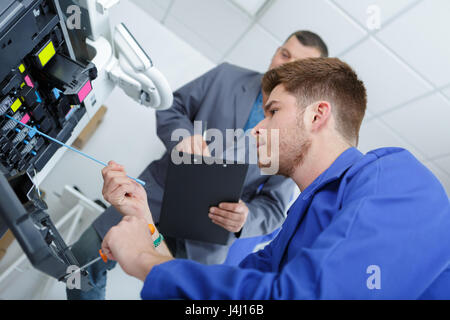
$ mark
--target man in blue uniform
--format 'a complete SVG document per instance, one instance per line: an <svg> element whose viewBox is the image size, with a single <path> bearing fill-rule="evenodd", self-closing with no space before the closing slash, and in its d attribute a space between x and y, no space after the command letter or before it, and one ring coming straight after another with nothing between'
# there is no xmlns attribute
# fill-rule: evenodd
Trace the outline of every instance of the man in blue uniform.
<svg viewBox="0 0 450 320"><path fill-rule="evenodd" d="M168 166L172 150L209 155L210 151L213 157L242 161L251 158L255 145L243 134L236 134L237 144L232 138L224 141L222 154L210 149L201 133L206 127L220 131L225 136L228 129L249 131L263 119L261 81L263 74L227 63L223 63L174 92L174 104L170 109L156 112L158 136L165 145L167 150L159 160L154 161L140 174L139 179L145 181L149 205L155 224L159 223ZM264 235L269 236L281 226L285 218L285 214L295 190L294 181L281 176L261 175L258 165L251 161L245 180L241 200L231 205L225 204L236 219L230 220L212 221L229 232L228 240L226 245L166 236L166 242L175 257L189 259L206 264L219 264L226 260L230 246L238 239L255 238ZM270 69L299 59L328 56L328 48L319 35L309 31L296 31L276 51L270 63ZM111 205L83 233L78 241L72 246L72 250L80 264L85 264L97 257L102 240L111 227L119 223L123 216ZM88 267L92 289L88 291L67 288L67 299L104 299L108 272L117 265L113 260L105 264L97 263ZM180 141L173 134L180 130L190 133ZM239 151L240 141L244 141L244 148ZM200 133L194 128L200 123ZM241 248L238 252L245 253L245 249Z"/></svg>
<svg viewBox="0 0 450 320"><path fill-rule="evenodd" d="M125 216L121 223L110 230L103 241L102 248L110 258L116 260L127 273L144 281L141 297L146 299L445 299L450 297L450 205L448 196L435 176L406 150L398 148L386 148L375 150L364 155L356 149L359 131L366 107L366 91L364 85L350 67L338 59L316 58L290 63L270 71L263 77L263 90L269 97L265 105L265 118L253 130L257 138L260 166L279 160L279 174L293 179L302 192L291 208L278 236L262 250L249 256L237 267L218 265L207 266L193 261L173 259L165 244L153 248L154 239L159 239L158 230L151 236L147 225L153 222L146 201L145 190L125 176L124 168L112 162L104 171L104 197ZM273 143L271 134L263 134L274 130L279 133L279 159L265 157L264 148L270 148ZM232 219L221 212L211 212L215 220Z"/></svg>

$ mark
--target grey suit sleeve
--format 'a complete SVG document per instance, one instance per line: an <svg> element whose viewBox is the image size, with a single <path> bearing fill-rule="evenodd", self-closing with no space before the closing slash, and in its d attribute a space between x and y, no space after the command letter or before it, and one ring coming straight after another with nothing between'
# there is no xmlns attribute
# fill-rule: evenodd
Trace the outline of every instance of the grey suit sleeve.
<svg viewBox="0 0 450 320"><path fill-rule="evenodd" d="M280 176L271 176L268 180L259 194L246 204L249 208L249 212L247 220L242 229L239 237L243 238L263 235L272 233L276 229L281 226L285 219L287 207L294 193L295 187L295 183L290 179Z"/></svg>
<svg viewBox="0 0 450 320"><path fill-rule="evenodd" d="M177 90L174 94L174 103L170 109L156 112L157 128L157 134L166 147L169 152L177 145L179 141L171 141L172 132L177 129L185 129L189 131L192 136L194 133L194 129L193 122L204 98L208 93L211 84L224 65L222 64Z"/></svg>

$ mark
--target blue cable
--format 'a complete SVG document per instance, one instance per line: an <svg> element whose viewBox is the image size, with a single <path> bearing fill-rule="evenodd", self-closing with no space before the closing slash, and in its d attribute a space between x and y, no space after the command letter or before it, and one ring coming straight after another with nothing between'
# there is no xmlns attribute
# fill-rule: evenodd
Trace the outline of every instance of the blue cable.
<svg viewBox="0 0 450 320"><path fill-rule="evenodd" d="M33 128L15 119L10 116L5 114L4 116L33 131L42 136L75 152L85 157L102 165L106 167L108 164L99 160L96 159L70 146L63 143L58 140L51 137L41 132L35 128ZM127 175L129 178L135 181L143 186L145 186L145 182L141 180Z"/></svg>

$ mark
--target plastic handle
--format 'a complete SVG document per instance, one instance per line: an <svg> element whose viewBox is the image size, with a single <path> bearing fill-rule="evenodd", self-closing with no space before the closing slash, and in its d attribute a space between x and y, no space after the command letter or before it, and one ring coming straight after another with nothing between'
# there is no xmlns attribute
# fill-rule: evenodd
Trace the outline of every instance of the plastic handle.
<svg viewBox="0 0 450 320"><path fill-rule="evenodd" d="M100 248L99 253L102 259L106 264L108 260L106 255L103 253L101 249Z"/></svg>

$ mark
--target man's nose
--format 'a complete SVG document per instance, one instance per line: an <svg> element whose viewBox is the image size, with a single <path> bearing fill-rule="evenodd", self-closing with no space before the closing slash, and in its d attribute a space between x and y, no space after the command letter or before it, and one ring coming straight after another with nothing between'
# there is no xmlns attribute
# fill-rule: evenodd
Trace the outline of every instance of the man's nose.
<svg viewBox="0 0 450 320"><path fill-rule="evenodd" d="M265 119L262 120L252 129L251 134L256 138L261 134L260 131L262 128L263 130L263 124L264 126Z"/></svg>
<svg viewBox="0 0 450 320"><path fill-rule="evenodd" d="M252 136L256 138L258 136L259 132L257 126L256 126L252 129L251 134Z"/></svg>

